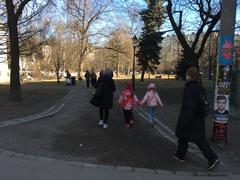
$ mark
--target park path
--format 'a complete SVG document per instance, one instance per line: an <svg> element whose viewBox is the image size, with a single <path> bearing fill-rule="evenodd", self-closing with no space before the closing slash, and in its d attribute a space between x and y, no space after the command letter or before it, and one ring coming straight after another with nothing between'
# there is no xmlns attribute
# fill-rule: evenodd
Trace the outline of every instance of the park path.
<svg viewBox="0 0 240 180"><path fill-rule="evenodd" d="M29 155L33 156L33 162L38 158L48 158L54 162L59 159L65 162L73 161L74 162L96 164L99 166L122 167L130 168L140 168L156 170L156 169L163 170L171 174L182 172L193 174L201 173L208 176L206 169L206 163L204 159L191 153L187 163L183 165L175 162L170 156L176 145L160 132L165 131L161 127L157 130L150 127L145 121L146 114L142 109L136 108L135 114L136 124L133 129L124 129L121 110L116 107L110 112L110 128L105 130L97 126L98 117L97 109L91 106L88 102L92 95L92 89L86 89L84 84L77 86L66 96L61 100L65 105L64 109L55 115L47 118L37 120L33 122L20 124L15 126L1 128L0 137L0 141L2 152L8 151L25 155ZM214 173L220 176L224 176L227 174L221 168ZM174 139L174 136L166 131L165 134ZM115 103L117 98L116 94Z"/></svg>

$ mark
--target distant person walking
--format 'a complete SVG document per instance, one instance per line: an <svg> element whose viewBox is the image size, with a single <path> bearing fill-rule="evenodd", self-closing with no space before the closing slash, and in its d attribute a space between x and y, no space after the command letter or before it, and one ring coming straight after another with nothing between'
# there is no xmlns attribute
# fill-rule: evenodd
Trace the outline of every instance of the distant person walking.
<svg viewBox="0 0 240 180"><path fill-rule="evenodd" d="M99 77L98 78L95 86L97 87L98 83L99 83L103 76L104 70L101 70L99 73Z"/></svg>
<svg viewBox="0 0 240 180"><path fill-rule="evenodd" d="M217 155L213 151L210 147L206 139L205 134L205 119L197 109L201 109L199 106L200 99L200 95L201 91L205 93L205 90L199 82L199 72L197 68L192 67L187 70L186 74L186 78L185 89L184 87L182 102L180 112L177 123L175 133L178 138L178 144L176 152L173 157L180 162L185 162L185 156L187 152L188 148L188 142L194 142L202 152L204 156L208 161L208 170L212 170L219 162Z"/></svg>
<svg viewBox="0 0 240 180"><path fill-rule="evenodd" d="M94 71L95 70L92 70L90 75L91 83L92 87L96 88L97 77Z"/></svg>
<svg viewBox="0 0 240 180"><path fill-rule="evenodd" d="M68 69L65 71L66 75L66 85L72 85L71 80L71 75Z"/></svg>
<svg viewBox="0 0 240 180"><path fill-rule="evenodd" d="M105 69L107 70L104 70L97 83L96 84L96 92L94 96L95 100L96 98L98 102L99 101L97 105L99 108L99 115L100 119L98 123L98 125L102 126L104 129L107 128L108 128L109 110L113 107L113 94L116 90L115 84L113 79L113 74L111 70L109 69Z"/></svg>
<svg viewBox="0 0 240 180"><path fill-rule="evenodd" d="M84 76L86 80L87 89L88 87L89 89L90 77L91 75L89 71L87 69L86 72Z"/></svg>
<svg viewBox="0 0 240 180"><path fill-rule="evenodd" d="M104 70L101 70L99 74L99 76L98 81L101 77L102 79L102 77Z"/></svg>
<svg viewBox="0 0 240 180"><path fill-rule="evenodd" d="M154 116L156 109L157 105L161 105L159 106L163 107L163 104L156 90L156 85L154 83L150 83L147 88L147 91L142 101L141 100L141 105L142 105L146 102L147 102L147 106L148 118L149 123L153 126L154 126Z"/></svg>
<svg viewBox="0 0 240 180"><path fill-rule="evenodd" d="M123 108L123 112L125 120L125 127L128 128L133 126L134 121L133 121L134 119L132 110L134 105L137 103L140 105L140 103L137 97L134 93L132 86L133 85L129 82L127 82L122 92L121 93L118 102L120 106L121 104Z"/></svg>

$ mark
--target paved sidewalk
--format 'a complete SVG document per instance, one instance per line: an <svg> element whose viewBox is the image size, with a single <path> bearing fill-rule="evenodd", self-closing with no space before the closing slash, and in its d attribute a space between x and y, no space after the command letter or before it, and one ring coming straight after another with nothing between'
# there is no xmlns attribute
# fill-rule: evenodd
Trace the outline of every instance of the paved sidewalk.
<svg viewBox="0 0 240 180"><path fill-rule="evenodd" d="M58 160L47 158L40 158L32 156L23 155L10 152L1 152L0 157L0 180L77 180L81 179L88 180L134 180L132 179L141 180L157 180L161 179L176 180L203 180L238 180L240 177L240 175L235 175L229 174L225 175L217 174L213 174L209 173L208 175L199 173L198 174L194 174L187 172L178 172L175 174L169 171L155 170L141 168L123 167L101 165L95 164L76 162L70 162Z"/></svg>
<svg viewBox="0 0 240 180"><path fill-rule="evenodd" d="M227 172L221 170L210 172L202 170L202 166L207 166L203 160L199 165L199 157L190 154L192 161L180 166L173 160L166 156L173 149L174 135L165 132L168 127L164 129L160 129L158 134L154 134L154 130L146 127L144 110L141 108L136 108L136 119L140 119L136 127L130 131L126 131L122 126L119 110L115 109L110 113L111 121L110 128L105 131L96 127L97 116L97 109L89 110L92 106L87 102L91 96L92 90L84 88L85 84L81 83L82 84L75 87L61 100L59 104L64 104L64 108L59 109L59 113L54 116L46 117L40 121L36 121L29 123L15 124L13 125L9 122L5 122L9 127L1 127L1 134L9 135L0 139L0 143L4 144L5 142L10 141L6 146L0 146L4 150L0 150L0 180L39 179L48 180L63 179L117 179L157 179L208 179L239 179L239 175L231 174L231 165L230 161L236 161L232 163L238 164L237 159L231 160L233 156L231 148L239 148L239 144L237 147L230 146L223 149L216 149L222 153L228 164L228 168ZM149 150L140 144L146 140L145 145L154 148L149 153L153 154L146 157L142 154L142 159L146 158L146 164L148 164L147 160L152 162L161 156L162 165L158 166L166 168L140 168L135 164L144 163L141 159L132 165L124 165L134 160L134 155L140 154L137 151L121 159L124 163L110 165L109 162L118 160L119 153L127 152L123 143L122 148L113 153L113 158L108 161L103 160L105 163L95 163L95 159L108 158L106 154L100 154L95 157L96 153L104 153L94 146L103 143L102 146L111 147L103 141L106 139L111 143L115 140L126 143L130 148L140 148L144 151ZM57 155L51 153L46 156L42 152L38 153L38 149L52 149L51 144L55 141L48 139L59 133L59 141L57 145L57 150L63 154ZM169 105L168 109L158 113L157 117L165 117L159 121L165 125L167 118L173 118L172 114L168 113L178 106ZM19 141L23 143L23 150L19 149L10 143L14 137L18 138L14 141ZM28 143L31 138L38 140L39 145ZM79 146L79 142L83 143L84 149L76 151L79 147L76 147L73 143ZM125 142L117 136L122 136L122 138L131 138ZM238 140L235 138L231 143L235 145ZM75 153L75 157L68 157L71 153ZM69 138L77 142L68 142ZM114 144L114 149L118 148L118 144ZM138 91L140 97L144 93ZM238 129L236 127L234 135L236 135ZM113 149L109 149L107 153L111 153ZM5 150L5 147L9 147L9 151ZM24 139L29 135L30 139ZM231 126L237 125L233 122ZM161 149L168 152L161 152ZM76 132L76 136L71 136ZM23 134L23 138L18 136ZM42 140L38 139L41 135ZM46 142L42 141L46 138ZM90 140L91 146L88 144ZM82 156L87 156L82 159ZM157 138L161 136L162 139Z"/></svg>

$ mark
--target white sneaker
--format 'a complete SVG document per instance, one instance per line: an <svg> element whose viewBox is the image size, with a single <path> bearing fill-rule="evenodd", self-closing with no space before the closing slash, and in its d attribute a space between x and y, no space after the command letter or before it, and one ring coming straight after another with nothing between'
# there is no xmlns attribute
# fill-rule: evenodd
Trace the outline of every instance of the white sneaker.
<svg viewBox="0 0 240 180"><path fill-rule="evenodd" d="M211 164L209 164L208 170L212 170L213 169L218 165L220 161L217 159Z"/></svg>
<svg viewBox="0 0 240 180"><path fill-rule="evenodd" d="M108 125L104 123L103 126L104 129L108 128Z"/></svg>
<svg viewBox="0 0 240 180"><path fill-rule="evenodd" d="M98 123L99 126L102 126L103 124L103 120L100 120Z"/></svg>

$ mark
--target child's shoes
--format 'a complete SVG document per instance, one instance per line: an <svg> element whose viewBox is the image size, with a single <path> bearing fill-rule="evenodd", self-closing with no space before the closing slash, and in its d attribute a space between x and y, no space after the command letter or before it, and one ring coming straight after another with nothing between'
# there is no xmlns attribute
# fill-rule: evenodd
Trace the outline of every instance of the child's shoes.
<svg viewBox="0 0 240 180"><path fill-rule="evenodd" d="M155 127L155 125L154 121L151 121L150 124L151 127Z"/></svg>
<svg viewBox="0 0 240 180"><path fill-rule="evenodd" d="M130 124L126 123L125 122L125 127L128 128L130 128Z"/></svg>
<svg viewBox="0 0 240 180"><path fill-rule="evenodd" d="M133 127L134 125L134 121L132 119L130 122L130 127Z"/></svg>

